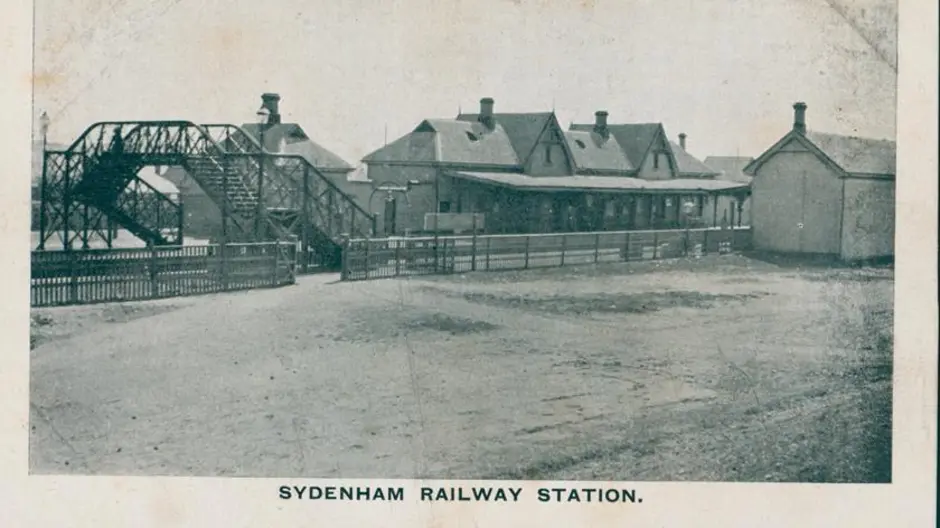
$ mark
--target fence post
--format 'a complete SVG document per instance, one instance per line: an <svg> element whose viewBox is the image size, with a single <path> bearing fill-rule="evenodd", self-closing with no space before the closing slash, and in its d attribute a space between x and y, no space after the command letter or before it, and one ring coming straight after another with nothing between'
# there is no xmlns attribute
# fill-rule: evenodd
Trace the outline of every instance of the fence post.
<svg viewBox="0 0 940 528"><path fill-rule="evenodd" d="M177 232L177 241L180 246L184 245L184 207L181 199L178 205ZM110 224L109 227L109 236L110 234Z"/></svg>
<svg viewBox="0 0 940 528"><path fill-rule="evenodd" d="M659 248L658 239L658 231L654 231L653 234L653 255L652 259L654 260L658 259Z"/></svg>
<svg viewBox="0 0 940 528"><path fill-rule="evenodd" d="M476 223L476 213L472 213L473 215L472 245L471 250L471 271L476 271L476 248L477 244Z"/></svg>
<svg viewBox="0 0 940 528"><path fill-rule="evenodd" d="M530 239L530 235L526 235L525 238L525 254L524 269L528 269L529 261L529 251Z"/></svg>
<svg viewBox="0 0 940 528"><path fill-rule="evenodd" d="M369 256L370 240L366 238L365 245L365 278L367 279L369 278L370 264Z"/></svg>
<svg viewBox="0 0 940 528"><path fill-rule="evenodd" d="M78 278L77 276L78 270L76 269L78 264L75 252L70 249L68 250L69 274L70 278L69 291L69 303L73 304L78 302Z"/></svg>
<svg viewBox="0 0 940 528"><path fill-rule="evenodd" d="M486 243L486 270L489 271L490 267L490 263L491 243L491 239L487 236Z"/></svg>
<svg viewBox="0 0 940 528"><path fill-rule="evenodd" d="M223 240L219 247L220 247L220 255L221 279L220 288L223 292L228 290L228 280L227 257L228 248L227 241Z"/></svg>
<svg viewBox="0 0 940 528"><path fill-rule="evenodd" d="M344 240L342 249L341 258L341 280L349 280L348 258L349 252L350 247L349 240Z"/></svg>
<svg viewBox="0 0 940 528"><path fill-rule="evenodd" d="M400 256L401 240L397 240L395 243L394 257L395 261L395 276L400 276Z"/></svg>
<svg viewBox="0 0 940 528"><path fill-rule="evenodd" d="M624 262L629 261L630 257L629 258L630 248L630 231L625 232L625 237L623 257Z"/></svg>
<svg viewBox="0 0 940 528"><path fill-rule="evenodd" d="M595 237L595 242L594 261L595 265L599 260L599 242L600 234L596 232Z"/></svg>
<svg viewBox="0 0 940 528"><path fill-rule="evenodd" d="M149 244L150 254L150 275L151 293L151 297L159 297L159 289L157 267L157 251L156 246L151 243Z"/></svg>
<svg viewBox="0 0 940 528"><path fill-rule="evenodd" d="M702 254L704 257L707 253L708 243L708 233L709 229L705 228L702 232L703 233L702 248Z"/></svg>
<svg viewBox="0 0 940 528"><path fill-rule="evenodd" d="M274 241L274 257L273 261L272 286L277 286L279 282L278 279L279 263L279 259L280 241Z"/></svg>
<svg viewBox="0 0 940 528"><path fill-rule="evenodd" d="M457 240L452 238L451 243L450 260L448 264L450 273L456 273Z"/></svg>
<svg viewBox="0 0 940 528"><path fill-rule="evenodd" d="M565 260L567 235L563 233L561 241L561 249L560 262L559 267L563 267L565 264Z"/></svg>

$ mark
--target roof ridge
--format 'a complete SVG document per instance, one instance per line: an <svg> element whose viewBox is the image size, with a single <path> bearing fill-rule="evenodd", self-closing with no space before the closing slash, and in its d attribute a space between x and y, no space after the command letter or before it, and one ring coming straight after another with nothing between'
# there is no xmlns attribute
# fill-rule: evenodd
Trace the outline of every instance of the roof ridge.
<svg viewBox="0 0 940 528"><path fill-rule="evenodd" d="M896 140L884 138L878 138L867 136L861 136L831 132L808 129L805 134L836 137L848 139L853 139L891 143L896 143Z"/></svg>

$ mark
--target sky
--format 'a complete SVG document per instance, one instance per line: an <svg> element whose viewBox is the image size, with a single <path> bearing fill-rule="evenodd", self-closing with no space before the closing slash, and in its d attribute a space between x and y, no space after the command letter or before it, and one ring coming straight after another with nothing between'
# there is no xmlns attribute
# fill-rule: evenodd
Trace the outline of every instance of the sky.
<svg viewBox="0 0 940 528"><path fill-rule="evenodd" d="M426 0L282 0L267 3L246 0L37 0L35 26L34 115L46 110L52 121L48 141L68 144L93 122L107 120L185 119L196 122L252 123L263 92L280 93L283 121L300 123L313 139L355 165L365 155L415 128L422 119L455 117L459 109L476 112L481 97L494 97L496 112L555 111L561 124L592 122L595 110L608 110L610 123L661 122L672 139L686 132L689 152L701 159L710 155L757 156L791 128L793 102L806 101L809 129L879 138L894 138L896 110L896 4L889 0Z"/></svg>

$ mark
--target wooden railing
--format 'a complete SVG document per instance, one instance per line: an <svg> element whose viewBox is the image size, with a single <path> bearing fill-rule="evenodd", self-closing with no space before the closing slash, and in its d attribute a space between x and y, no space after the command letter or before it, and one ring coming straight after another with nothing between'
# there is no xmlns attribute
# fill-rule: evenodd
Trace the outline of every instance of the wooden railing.
<svg viewBox="0 0 940 528"><path fill-rule="evenodd" d="M31 303L32 307L150 299L287 285L295 283L296 245L282 242L189 246L165 246L145 248L85 250L79 251L33 251L31 257Z"/></svg>
<svg viewBox="0 0 940 528"><path fill-rule="evenodd" d="M678 258L711 254L721 254L750 249L751 233L749 228L721 229L717 228L698 229L575 233L427 237L411 238L358 239L347 242L343 255L342 280L361 280L401 276L552 267L585 264Z"/></svg>

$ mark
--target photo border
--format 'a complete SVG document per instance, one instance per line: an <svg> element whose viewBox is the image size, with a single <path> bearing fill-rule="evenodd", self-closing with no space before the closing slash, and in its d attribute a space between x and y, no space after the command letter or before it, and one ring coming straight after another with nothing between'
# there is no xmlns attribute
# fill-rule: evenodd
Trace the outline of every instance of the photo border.
<svg viewBox="0 0 940 528"><path fill-rule="evenodd" d="M279 485L310 485L329 481L297 478L236 478L28 476L29 320L28 185L31 161L32 1L8 0L0 27L0 54L5 60L4 82L0 86L5 105L0 163L5 172L0 200L0 244L5 248L0 259L0 317L4 352L0 357L0 385L6 389L0 404L0 495L4 501L0 524L11 526L179 526L297 525L354 526L599 526L728 525L735 522L750 526L934 526L936 478L937 326L937 149L937 2L931 0L899 1L898 120L894 380L893 417L893 484L858 484L623 483L645 497L644 503L627 505L539 503L534 499L535 489L544 483L499 481L496 485L523 487L528 498L517 504L418 502L416 489L423 482L341 479L329 484L405 485L406 502L279 501Z"/></svg>

